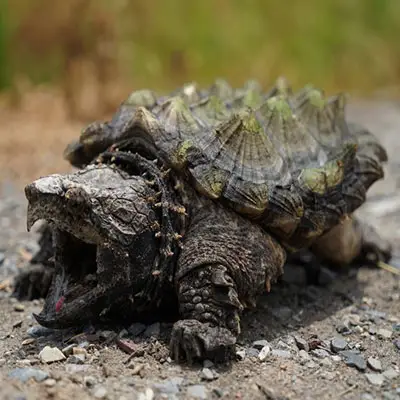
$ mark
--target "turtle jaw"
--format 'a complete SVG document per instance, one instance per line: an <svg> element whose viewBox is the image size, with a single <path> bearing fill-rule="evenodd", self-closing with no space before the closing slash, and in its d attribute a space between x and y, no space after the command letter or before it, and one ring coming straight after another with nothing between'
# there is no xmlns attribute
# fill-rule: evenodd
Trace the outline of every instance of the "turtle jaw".
<svg viewBox="0 0 400 400"><path fill-rule="evenodd" d="M94 226L90 222L89 214L81 211L90 211L85 196L85 192L80 189L68 187L60 175L53 175L48 177L38 179L25 188L25 193L28 200L27 225L29 231L37 220L45 220L52 226L53 234L54 262L54 277L42 311L38 315L34 315L39 324L51 328L64 328L79 325L88 321L95 315L101 303L100 294L96 290L98 281L97 270L97 246L103 242Z"/></svg>

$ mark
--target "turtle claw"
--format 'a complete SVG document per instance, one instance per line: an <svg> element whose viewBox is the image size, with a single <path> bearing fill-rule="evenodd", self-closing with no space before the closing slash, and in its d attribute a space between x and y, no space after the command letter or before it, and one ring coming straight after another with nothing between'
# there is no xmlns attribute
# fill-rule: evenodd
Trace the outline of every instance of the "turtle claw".
<svg viewBox="0 0 400 400"><path fill-rule="evenodd" d="M172 331L170 344L171 356L175 361L180 361L184 360L191 364L195 361L199 361L208 359L219 362L223 362L228 361L234 353L236 338L228 329L221 327L213 326L207 323L203 323L197 320L190 319L186 320L181 320L175 323Z"/></svg>

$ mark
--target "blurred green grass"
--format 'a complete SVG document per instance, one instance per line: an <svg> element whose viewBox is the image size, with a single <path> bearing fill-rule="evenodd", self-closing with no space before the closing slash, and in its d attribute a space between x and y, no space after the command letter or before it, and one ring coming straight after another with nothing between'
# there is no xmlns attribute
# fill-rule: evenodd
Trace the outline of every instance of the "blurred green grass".
<svg viewBox="0 0 400 400"><path fill-rule="evenodd" d="M168 89L192 79L202 84L209 84L215 77L224 76L235 84L240 84L251 76L266 84L283 74L295 85L311 82L331 90L346 90L367 93L378 88L396 85L400 82L400 0L289 0L285 1L265 0L154 0L140 1L118 0L66 0L62 3L49 0L22 0L14 1L0 0L0 90L12 86L17 76L24 76L34 83L58 83L66 77L65 61L72 57L88 56L99 43L99 31L91 27L97 26L111 49L115 63L113 75L134 87L147 87ZM102 21L95 25L99 14Z"/></svg>

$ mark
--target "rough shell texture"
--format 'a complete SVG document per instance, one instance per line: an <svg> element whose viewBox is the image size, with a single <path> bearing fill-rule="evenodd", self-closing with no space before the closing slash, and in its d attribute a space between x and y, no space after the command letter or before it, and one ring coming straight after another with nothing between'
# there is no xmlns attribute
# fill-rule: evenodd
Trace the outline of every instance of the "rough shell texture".
<svg viewBox="0 0 400 400"><path fill-rule="evenodd" d="M347 217L365 201L366 192L372 183L383 177L382 161L386 161L386 154L373 135L359 126L347 122L345 115L345 96L341 94L326 98L321 90L308 86L294 94L284 79L279 79L274 87L265 94L257 82L249 81L242 89L233 89L224 80L218 80L207 90L201 90L193 82L167 96L159 96L149 90L134 91L121 106L111 121L104 123L96 122L88 126L82 133L79 141L69 145L64 155L74 166L81 166L90 162L109 146L128 140L132 149L146 156L160 158L170 167L187 178L199 192L212 199L219 200L278 235L289 248L302 248Z"/></svg>

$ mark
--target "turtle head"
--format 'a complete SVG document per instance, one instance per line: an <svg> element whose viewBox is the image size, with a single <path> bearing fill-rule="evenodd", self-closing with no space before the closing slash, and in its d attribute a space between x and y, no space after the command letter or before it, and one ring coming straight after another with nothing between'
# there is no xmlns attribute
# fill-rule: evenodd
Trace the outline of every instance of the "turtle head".
<svg viewBox="0 0 400 400"><path fill-rule="evenodd" d="M28 231L38 219L47 220L53 231L54 264L55 268L54 277L42 311L36 318L41 325L53 328L62 328L81 324L96 318L108 307L123 296L133 295L140 292L151 275L158 252L159 243L154 230L158 225L158 217L149 199L154 197L154 192L141 176L131 176L109 166L90 165L85 169L69 175L51 175L37 180L25 187L25 191L28 202Z"/></svg>

